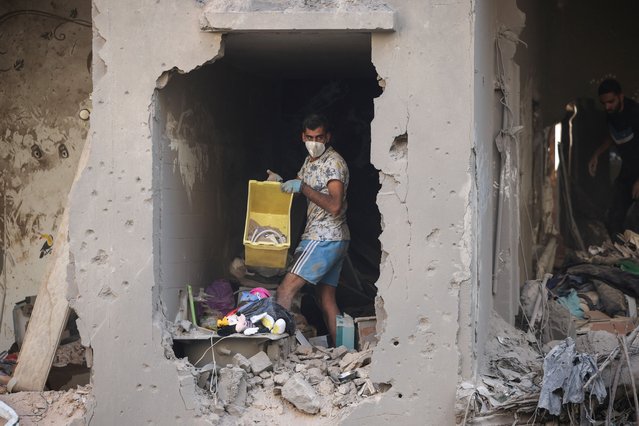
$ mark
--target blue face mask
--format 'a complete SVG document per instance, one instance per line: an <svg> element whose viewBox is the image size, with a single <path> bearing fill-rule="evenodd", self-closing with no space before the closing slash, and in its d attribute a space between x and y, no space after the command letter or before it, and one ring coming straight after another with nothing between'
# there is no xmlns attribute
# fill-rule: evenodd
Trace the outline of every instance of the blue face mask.
<svg viewBox="0 0 639 426"><path fill-rule="evenodd" d="M311 141L306 141L305 144L307 150L309 154L312 158L316 158L321 156L324 153L325 149L325 144L321 142Z"/></svg>

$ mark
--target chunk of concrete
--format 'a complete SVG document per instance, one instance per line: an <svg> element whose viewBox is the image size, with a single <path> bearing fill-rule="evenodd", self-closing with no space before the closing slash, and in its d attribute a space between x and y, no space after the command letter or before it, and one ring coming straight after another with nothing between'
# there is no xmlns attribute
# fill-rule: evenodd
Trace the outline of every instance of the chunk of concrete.
<svg viewBox="0 0 639 426"><path fill-rule="evenodd" d="M263 383L263 387L268 389L273 388L275 384L273 379L271 378L267 378L269 379L265 379Z"/></svg>
<svg viewBox="0 0 639 426"><path fill-rule="evenodd" d="M273 377L274 381L275 384L280 385L280 386L285 384L290 378L290 377L289 373L285 372L281 372L283 373L277 374Z"/></svg>
<svg viewBox="0 0 639 426"><path fill-rule="evenodd" d="M337 359L342 357L346 354L348 353L348 349L344 346L343 345L332 349L331 358L333 359Z"/></svg>
<svg viewBox="0 0 639 426"><path fill-rule="evenodd" d="M325 376L319 368L317 368L313 367L306 370L306 374L308 382L312 385L314 385L318 383L323 380Z"/></svg>
<svg viewBox="0 0 639 426"><path fill-rule="evenodd" d="M339 367L344 371L345 367L354 362L357 361L358 357L359 357L359 353L346 353L343 357L339 363Z"/></svg>
<svg viewBox="0 0 639 426"><path fill-rule="evenodd" d="M263 372L272 369L273 365L271 361L266 353L260 351L255 355L248 360L251 366L251 371L252 369L253 374L258 375Z"/></svg>
<svg viewBox="0 0 639 426"><path fill-rule="evenodd" d="M359 378L365 379L369 377L369 369L367 368L358 368L355 370Z"/></svg>
<svg viewBox="0 0 639 426"><path fill-rule="evenodd" d="M615 349L618 345L617 335L608 332L608 331L599 330L597 331L588 331L585 335L580 335L575 339L576 349L581 352L585 352L590 354L603 355L607 355Z"/></svg>
<svg viewBox="0 0 639 426"><path fill-rule="evenodd" d="M348 371L357 369L370 363L372 359L372 350L368 350L360 352L353 353L349 353L344 356L340 362L339 365L342 371Z"/></svg>
<svg viewBox="0 0 639 426"><path fill-rule="evenodd" d="M311 346L299 346L296 348L296 352L298 355L309 356L313 354L313 347Z"/></svg>
<svg viewBox="0 0 639 426"><path fill-rule="evenodd" d="M318 384L317 389L318 393L323 396L328 396L333 394L335 390L335 387L331 379L327 377L326 377Z"/></svg>
<svg viewBox="0 0 639 426"><path fill-rule="evenodd" d="M239 353L238 353L233 356L233 363L234 365L243 369L247 372L251 372L251 365L248 359L243 355Z"/></svg>
<svg viewBox="0 0 639 426"><path fill-rule="evenodd" d="M286 383L282 388L282 397L292 403L297 409L310 414L316 414L321 409L321 399L310 384L303 378L301 374L294 374Z"/></svg>
<svg viewBox="0 0 639 426"><path fill-rule="evenodd" d="M236 367L224 367L220 371L217 388L217 394L220 401L222 402L229 413L232 411L236 412L244 408L246 404L247 392L246 372L242 368ZM229 412L229 406L231 409Z"/></svg>
<svg viewBox="0 0 639 426"><path fill-rule="evenodd" d="M312 367L320 369L322 373L326 373L327 369L327 365L326 362L320 359L313 359L306 362L308 363L309 368Z"/></svg>
<svg viewBox="0 0 639 426"><path fill-rule="evenodd" d="M271 378L272 374L271 373L267 371L264 371L259 374L259 375L262 379L266 379Z"/></svg>

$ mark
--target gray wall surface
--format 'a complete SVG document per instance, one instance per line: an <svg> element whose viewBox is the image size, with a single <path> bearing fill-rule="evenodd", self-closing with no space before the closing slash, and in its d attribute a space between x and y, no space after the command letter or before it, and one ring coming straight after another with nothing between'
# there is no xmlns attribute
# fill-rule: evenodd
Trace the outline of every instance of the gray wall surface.
<svg viewBox="0 0 639 426"><path fill-rule="evenodd" d="M90 109L91 75L88 67L91 51L91 16L90 3L86 1L65 0L53 4L37 1L5 1L0 4L0 15L4 17L0 42L0 112L0 218L0 240L3 239L5 225L2 218L6 216L6 234L7 238L6 271L0 269L0 278L6 287L3 321L0 331L0 349L7 350L14 341L13 324L11 314L15 303L29 296L37 294L51 256L41 249L45 243L44 234L55 236L67 202L68 194L89 127L89 122L81 119L78 113L85 108ZM71 23L59 25L73 14L89 27ZM31 153L35 146L41 154L38 159ZM0 255L0 268L4 267L1 263L5 256ZM6 196L6 213L2 208ZM29 11L44 12L37 16ZM59 151L66 148L66 156Z"/></svg>
<svg viewBox="0 0 639 426"><path fill-rule="evenodd" d="M382 423L401 418L407 424L423 424L425 412L433 425L453 422L457 377L471 375L472 344L471 295L475 280L471 272L475 216L473 178L473 38L471 3L396 0L388 3L396 10L396 32L372 35L372 59L386 90L375 102L371 154L373 165L380 169L381 188L378 198L384 228L381 238L383 253L377 307L380 341L374 352L372 379L393 385L389 391L357 408L345 422L353 424ZM199 31L200 6L173 1L161 5L144 0L125 4L94 1L94 95L93 142L89 163L72 198L71 243L80 295L78 308L84 341L94 347L95 358L93 380L97 403L94 419L96 424L149 422L158 423L205 421L206 399L197 403L192 376L180 372L162 343L164 325L158 279L154 271L158 261L158 209L171 208L183 203L161 203L155 191L181 185L176 174L161 184L154 180L154 143L163 137L153 134L155 80L164 72L174 67L186 72L215 58L220 52L220 36Z"/></svg>

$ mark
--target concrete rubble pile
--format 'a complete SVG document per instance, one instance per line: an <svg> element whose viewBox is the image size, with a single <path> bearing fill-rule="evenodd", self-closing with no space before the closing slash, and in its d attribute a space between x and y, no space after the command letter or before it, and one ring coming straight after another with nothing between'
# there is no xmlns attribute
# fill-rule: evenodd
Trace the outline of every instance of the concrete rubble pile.
<svg viewBox="0 0 639 426"><path fill-rule="evenodd" d="M513 421L546 421L554 418L561 421L578 418L586 421L620 424L632 420L639 409L639 402L633 399L639 379L639 341L634 341L639 334L636 299L639 288L639 235L627 230L617 243L607 243L599 247L590 247L587 252L575 252L563 267L541 279L526 282L521 292L522 318L519 322L524 330L514 328L493 312L486 348L486 356L477 379L459 384L456 410L458 421L471 424L492 424Z"/></svg>
<svg viewBox="0 0 639 426"><path fill-rule="evenodd" d="M456 410L458 422L467 422L471 419L491 419L494 415L504 412L526 415L535 411L539 397L543 375L542 364L543 356L535 341L534 337L506 323L500 316L493 312L490 322L489 336L486 345L486 358L480 370L481 374L475 382L464 381L458 386Z"/></svg>
<svg viewBox="0 0 639 426"><path fill-rule="evenodd" d="M56 425L72 425L77 426L89 424L96 403L90 384L65 391L21 392L0 396L0 400L12 408L18 416L20 425L25 426L37 424ZM1 418L0 424L4 424Z"/></svg>
<svg viewBox="0 0 639 426"><path fill-rule="evenodd" d="M217 379L217 386L212 389L218 400L214 410L218 415L242 416L246 410L266 410L274 408L280 415L288 408L310 415L333 416L336 410L355 405L363 399L384 391L388 386L375 384L369 377L369 368L373 349L367 349L360 352L349 352L345 346L330 349L310 346L298 346L295 351L277 365L273 364L265 353L261 352L248 359L240 354L233 355L233 363L220 369Z"/></svg>

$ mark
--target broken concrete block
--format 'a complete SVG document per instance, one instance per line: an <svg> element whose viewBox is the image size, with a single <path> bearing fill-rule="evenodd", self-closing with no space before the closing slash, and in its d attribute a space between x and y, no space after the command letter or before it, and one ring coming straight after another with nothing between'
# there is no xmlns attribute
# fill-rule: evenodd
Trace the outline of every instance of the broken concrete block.
<svg viewBox="0 0 639 426"><path fill-rule="evenodd" d="M298 346L296 349L296 354L305 356L309 356L313 354L313 347L311 346Z"/></svg>
<svg viewBox="0 0 639 426"><path fill-rule="evenodd" d="M248 360L251 366L251 370L253 374L258 375L264 371L273 369L273 365L271 361L266 353L261 351L254 355Z"/></svg>
<svg viewBox="0 0 639 426"><path fill-rule="evenodd" d="M306 372L306 376L308 381L311 385L315 385L321 381L325 378L325 376L319 368L318 368L312 367L314 368L307 369Z"/></svg>
<svg viewBox="0 0 639 426"><path fill-rule="evenodd" d="M333 394L335 390L335 387L333 383L330 378L326 377L318 384L317 389L318 393L323 396L328 396Z"/></svg>
<svg viewBox="0 0 639 426"><path fill-rule="evenodd" d="M359 353L346 353L340 361L339 366L342 370L346 369L344 368L358 359Z"/></svg>
<svg viewBox="0 0 639 426"><path fill-rule="evenodd" d="M355 401L357 395L353 394L349 394L351 393L344 395L340 395L336 398L333 401L333 405L334 405L339 408L342 408L347 406L351 404Z"/></svg>
<svg viewBox="0 0 639 426"><path fill-rule="evenodd" d="M240 409L245 406L247 395L247 388L246 373L242 368L236 367L226 367L221 369L218 380L217 391L218 398L222 402L229 413L234 414L230 411L239 411L234 408ZM229 411L229 406L232 409Z"/></svg>
<svg viewBox="0 0 639 426"><path fill-rule="evenodd" d="M194 376L190 372L182 371L179 374L179 382L180 386L179 390L185 405L185 408L189 410L195 409L197 407L196 400L197 400L196 383Z"/></svg>
<svg viewBox="0 0 639 426"><path fill-rule="evenodd" d="M275 384L279 385L283 385L290 379L290 375L286 372L282 372L284 373L277 374L273 377L274 381Z"/></svg>
<svg viewBox="0 0 639 426"><path fill-rule="evenodd" d="M339 364L343 371L350 371L368 364L372 361L372 350L371 350L350 354L346 354Z"/></svg>
<svg viewBox="0 0 639 426"><path fill-rule="evenodd" d="M269 378L264 380L263 385L264 388L273 388L275 384L273 379L271 378Z"/></svg>
<svg viewBox="0 0 639 426"><path fill-rule="evenodd" d="M342 395L345 395L349 393L351 389L349 385L351 383L347 383L345 384L339 385L337 389L337 392Z"/></svg>
<svg viewBox="0 0 639 426"><path fill-rule="evenodd" d="M367 368L358 368L354 371L356 371L358 377L364 379L368 378L369 376L369 369Z"/></svg>
<svg viewBox="0 0 639 426"><path fill-rule="evenodd" d="M583 335L579 335L575 340L576 349L580 352L585 352L591 354L602 355L606 355L613 351L618 345L617 335L604 331L600 330L598 331L590 331Z"/></svg>
<svg viewBox="0 0 639 426"><path fill-rule="evenodd" d="M329 375L330 376L336 379L341 374L341 370L339 367L331 366L332 367L328 367L327 371Z"/></svg>
<svg viewBox="0 0 639 426"><path fill-rule="evenodd" d="M294 369L296 373L299 373L306 370L307 368L308 367L304 364L297 364Z"/></svg>
<svg viewBox="0 0 639 426"><path fill-rule="evenodd" d="M343 345L332 349L331 358L333 359L337 359L342 357L346 354L348 353L348 349L344 346Z"/></svg>
<svg viewBox="0 0 639 426"><path fill-rule="evenodd" d="M231 404L226 407L226 412L232 416L238 417L242 415L244 411L244 407L242 407L232 404Z"/></svg>
<svg viewBox="0 0 639 426"><path fill-rule="evenodd" d="M327 367L326 362L320 359L314 359L308 361L307 364L309 368L312 367L320 369L322 373L326 373L327 369Z"/></svg>
<svg viewBox="0 0 639 426"><path fill-rule="evenodd" d="M363 389L362 395L365 396L370 396L376 393L376 389L374 385L370 379L366 379L366 383L364 384Z"/></svg>
<svg viewBox="0 0 639 426"><path fill-rule="evenodd" d="M257 376L249 379L248 378L248 383L252 386L254 386L259 385L263 383L263 379L261 377Z"/></svg>
<svg viewBox="0 0 639 426"><path fill-rule="evenodd" d="M252 407L262 410L269 408L268 400L264 391L260 390L259 390L252 394L254 395L253 402L251 403L251 407Z"/></svg>
<svg viewBox="0 0 639 426"><path fill-rule="evenodd" d="M234 365L243 369L247 372L251 372L251 365L248 359L243 355L239 353L238 353L233 356L233 361Z"/></svg>
<svg viewBox="0 0 639 426"><path fill-rule="evenodd" d="M267 371L264 371L260 373L259 376L260 377L263 379L267 379L271 377L271 373Z"/></svg>
<svg viewBox="0 0 639 426"><path fill-rule="evenodd" d="M293 354L289 354L288 358L289 360L290 361L294 363L299 363L300 361L299 357L297 355Z"/></svg>
<svg viewBox="0 0 639 426"><path fill-rule="evenodd" d="M315 414L321 409L321 399L310 384L303 378L301 374L295 374L290 378L282 388L282 397L292 403L295 407L304 412L311 414Z"/></svg>

